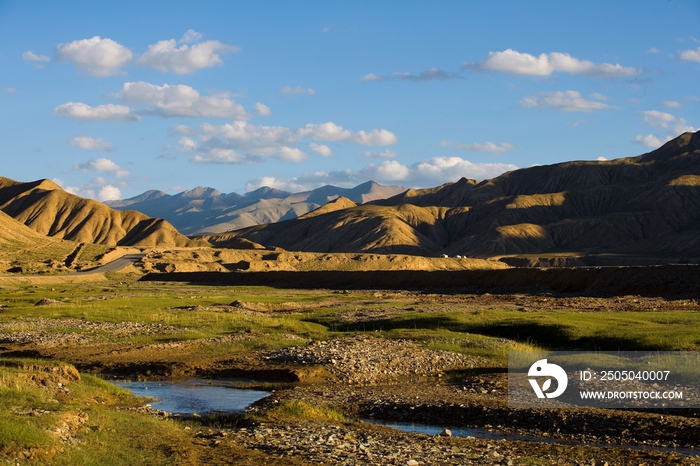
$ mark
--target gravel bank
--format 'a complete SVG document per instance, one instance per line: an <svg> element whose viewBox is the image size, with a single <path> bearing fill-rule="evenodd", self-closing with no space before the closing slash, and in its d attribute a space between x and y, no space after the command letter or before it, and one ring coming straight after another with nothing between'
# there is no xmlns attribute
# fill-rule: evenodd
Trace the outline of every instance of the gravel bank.
<svg viewBox="0 0 700 466"><path fill-rule="evenodd" d="M147 324L135 322L121 322L117 323L99 322L77 319L62 319L39 318L29 321L17 321L0 324L0 343L31 344L41 347L50 347L70 345L76 345L107 341L105 333L117 336L144 335L161 335L184 330L173 327L159 324Z"/></svg>
<svg viewBox="0 0 700 466"><path fill-rule="evenodd" d="M373 384L386 380L435 374L447 369L458 368L462 369L475 367L478 362L477 358L461 354L427 349L409 340L391 340L362 336L357 336L329 341L315 342L303 347L292 347L270 352L263 353L262 358L267 361L290 364L309 365L322 365L342 382L349 384Z"/></svg>

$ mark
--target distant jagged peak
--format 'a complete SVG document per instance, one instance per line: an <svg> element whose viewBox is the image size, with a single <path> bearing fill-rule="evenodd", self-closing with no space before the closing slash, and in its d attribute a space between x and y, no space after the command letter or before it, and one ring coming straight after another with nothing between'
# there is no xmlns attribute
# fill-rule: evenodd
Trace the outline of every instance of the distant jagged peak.
<svg viewBox="0 0 700 466"><path fill-rule="evenodd" d="M253 191L246 193L247 197L259 199L280 198L284 198L290 195L291 193L281 190L266 186L264 186Z"/></svg>
<svg viewBox="0 0 700 466"><path fill-rule="evenodd" d="M169 197L170 195L163 191L157 190L148 190L140 195L126 200L132 201L136 201L140 202L144 201L157 199L163 197Z"/></svg>
<svg viewBox="0 0 700 466"><path fill-rule="evenodd" d="M192 198L199 199L206 198L210 198L219 196L223 193L214 188L201 186L198 186L193 189L184 191L178 194L178 196L189 199Z"/></svg>
<svg viewBox="0 0 700 466"><path fill-rule="evenodd" d="M373 189L384 186L378 183L373 180L369 180L369 181L359 184L355 189L370 191Z"/></svg>

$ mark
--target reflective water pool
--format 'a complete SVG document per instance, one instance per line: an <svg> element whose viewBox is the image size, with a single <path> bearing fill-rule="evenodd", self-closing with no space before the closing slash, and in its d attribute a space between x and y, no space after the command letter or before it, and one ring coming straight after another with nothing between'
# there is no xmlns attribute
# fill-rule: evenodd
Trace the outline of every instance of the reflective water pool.
<svg viewBox="0 0 700 466"><path fill-rule="evenodd" d="M112 383L132 391L135 395L149 397L155 399L150 403L153 408L180 415L201 414L211 412L223 412L242 411L253 403L271 394L265 391L236 388L226 384L198 379L172 382L166 381L112 381Z"/></svg>

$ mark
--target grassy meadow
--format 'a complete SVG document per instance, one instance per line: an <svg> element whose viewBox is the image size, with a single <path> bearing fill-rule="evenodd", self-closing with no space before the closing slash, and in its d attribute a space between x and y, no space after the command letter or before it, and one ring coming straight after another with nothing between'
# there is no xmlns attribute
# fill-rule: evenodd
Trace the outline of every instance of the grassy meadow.
<svg viewBox="0 0 700 466"><path fill-rule="evenodd" d="M445 305L445 312L435 312L435 304L423 304L417 294L377 295L371 292L340 293L330 290L294 290L263 287L205 286L130 282L122 280L96 284L38 285L30 286L16 285L0 287L0 324L8 331L21 328L24 322L39 318L70 319L110 323L131 322L172 327L170 332L153 334L123 334L97 330L90 330L106 342L161 343L219 337L244 332L252 335L247 340L219 348L209 346L205 351L232 352L273 348L354 334L369 334L380 337L412 339L432 348L479 355L498 363L505 363L505 353L512 349L619 350L698 350L700 346L700 313L681 309L655 312L581 312L574 310L555 310L530 312L493 308L462 310L458 304ZM369 316L355 322L343 315L358 310L365 311ZM43 299L50 300L51 305L36 305ZM57 327L48 331L63 332L67 330Z"/></svg>
<svg viewBox="0 0 700 466"><path fill-rule="evenodd" d="M429 348L481 356L484 370L501 372L506 368L508 351L548 349L617 350L697 350L700 346L700 313L681 309L658 312L589 312L554 310L531 312L487 307L463 309L453 300L441 307L438 294L425 301L416 293L341 292L330 290L293 290L264 287L202 286L183 284L140 283L114 273L108 282L54 285L27 285L3 284L0 288L0 336L28 330L37 319L52 319L53 325L43 329L48 334L83 333L97 343L157 344L208 339L194 349L203 355L229 355L280 348L350 335L365 334L391 339L411 339ZM181 421L159 420L128 409L141 405L144 400L90 375L78 374L72 366L53 361L0 358L0 458L23 458L27 464L196 464L206 461L207 448L201 447ZM340 414L293 401L267 414L272 417L343 419ZM79 323L120 324L126 322L166 327L166 331L124 333L97 326L80 327ZM243 465L265 460L247 451L231 452L232 458L239 454ZM242 339L219 340L229 335L246 335ZM360 311L362 319L351 318Z"/></svg>

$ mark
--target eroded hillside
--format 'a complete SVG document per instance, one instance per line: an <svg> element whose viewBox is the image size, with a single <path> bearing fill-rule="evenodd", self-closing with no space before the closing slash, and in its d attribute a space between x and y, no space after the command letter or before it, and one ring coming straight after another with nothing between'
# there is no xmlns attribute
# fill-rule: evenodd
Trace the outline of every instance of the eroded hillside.
<svg viewBox="0 0 700 466"><path fill-rule="evenodd" d="M83 243L90 243L112 246L121 245L144 246L185 246L197 244L180 234L172 225L161 219L155 219L134 211L116 211L97 201L76 196L65 191L51 181L45 180L23 183L6 178L0 178L0 210L40 235Z"/></svg>
<svg viewBox="0 0 700 466"><path fill-rule="evenodd" d="M525 254L612 254L663 257L700 258L700 132L683 134L655 151L639 156L608 161L571 162L517 170L483 182L463 179L457 182L426 190L411 190L386 200L270 225L261 225L222 235L218 239L237 237L267 246L301 251L340 252L359 251L432 255L443 253L476 257Z"/></svg>

